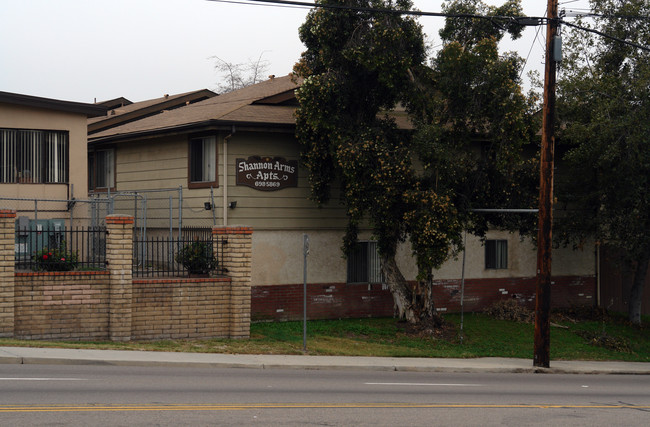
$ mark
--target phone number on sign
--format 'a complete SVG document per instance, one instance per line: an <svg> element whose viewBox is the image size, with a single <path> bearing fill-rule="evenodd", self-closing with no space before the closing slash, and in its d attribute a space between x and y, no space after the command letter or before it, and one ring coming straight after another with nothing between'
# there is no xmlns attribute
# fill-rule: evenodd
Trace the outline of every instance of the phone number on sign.
<svg viewBox="0 0 650 427"><path fill-rule="evenodd" d="M280 187L280 183L278 182L273 182L259 181L255 181L255 187L269 187L271 188Z"/></svg>

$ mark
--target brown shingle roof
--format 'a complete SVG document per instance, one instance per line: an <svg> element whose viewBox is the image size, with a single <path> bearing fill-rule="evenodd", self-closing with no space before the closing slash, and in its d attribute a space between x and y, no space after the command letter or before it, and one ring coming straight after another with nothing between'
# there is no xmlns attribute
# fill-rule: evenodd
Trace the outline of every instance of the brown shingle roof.
<svg viewBox="0 0 650 427"><path fill-rule="evenodd" d="M94 134L107 129L112 128L150 116L157 114L165 110L177 108L187 104L196 102L216 96L217 94L206 89L173 95L166 95L159 98L133 103L125 103L117 107L110 109L107 116L91 119L88 120L88 130L89 134ZM110 100L99 104L100 105L112 102Z"/></svg>
<svg viewBox="0 0 650 427"><path fill-rule="evenodd" d="M294 125L293 107L284 105L268 105L264 100L275 99L279 95L295 90L298 86L290 76L275 78L238 90L148 117L98 132L88 137L90 142L107 141L118 138L159 132L163 132L195 125L211 123L242 123L279 124Z"/></svg>

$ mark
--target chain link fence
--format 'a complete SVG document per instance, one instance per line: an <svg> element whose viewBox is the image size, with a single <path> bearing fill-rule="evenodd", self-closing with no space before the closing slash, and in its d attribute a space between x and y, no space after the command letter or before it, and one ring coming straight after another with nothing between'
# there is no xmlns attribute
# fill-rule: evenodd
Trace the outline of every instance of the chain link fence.
<svg viewBox="0 0 650 427"><path fill-rule="evenodd" d="M212 242L211 228L216 222L212 192L209 199L195 197L184 200L182 187L166 189L93 194L87 199L48 199L0 197L0 209L16 210L16 253L22 267L29 267L32 261L32 255L45 248L51 249L60 247L51 243L57 240L73 241L64 234L67 230L76 230L80 228L95 230L104 230L106 216L113 214L126 215L134 217L134 263L143 272L158 264L173 265L175 260L172 249L177 249L191 242ZM78 261L98 263L93 257L97 257L104 242L93 235L91 244L86 243L74 248L75 253L81 251L84 257ZM160 249L163 241L167 243L164 250ZM177 272L178 266L170 271ZM158 243L152 247L152 240ZM162 274L155 268L157 274Z"/></svg>
<svg viewBox="0 0 650 427"><path fill-rule="evenodd" d="M85 226L89 226L96 227L104 225L105 217L100 217L97 213L109 211L108 200L96 199L81 200L77 199L65 200L67 199L51 199L17 198L0 197L0 208L7 209L16 211L17 222L23 227L33 224L48 225L54 222L60 223L63 220L68 227Z"/></svg>
<svg viewBox="0 0 650 427"><path fill-rule="evenodd" d="M105 217L109 213L129 215L133 216L136 231L141 238L147 236L176 238L185 236L192 229L210 230L216 223L214 204L214 199L211 195L208 199L185 198L184 188L180 187L175 188L94 194L93 199L105 202L98 205L108 209L98 215Z"/></svg>
<svg viewBox="0 0 650 427"><path fill-rule="evenodd" d="M141 239L151 236L157 236L173 238L185 237L189 234L206 234L217 222L214 199L211 192L209 197L185 199L182 187L164 189L98 193L93 194L87 199L45 199L0 197L0 208L17 211L17 220L23 228L33 224L40 224L48 227L53 220L58 224L63 220L66 227L104 227L106 216L112 214L128 215L133 217L136 235Z"/></svg>

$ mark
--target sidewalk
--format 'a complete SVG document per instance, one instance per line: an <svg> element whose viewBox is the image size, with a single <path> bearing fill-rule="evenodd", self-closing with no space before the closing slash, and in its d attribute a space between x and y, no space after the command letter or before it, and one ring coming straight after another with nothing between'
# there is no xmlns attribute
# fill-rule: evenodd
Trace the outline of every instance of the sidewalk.
<svg viewBox="0 0 650 427"><path fill-rule="evenodd" d="M442 372L525 373L541 372L546 373L595 374L635 374L650 375L650 363L624 362L572 361L552 361L549 369L533 367L531 359L499 358L454 359L434 358L351 357L337 356L281 355L242 355L207 353L155 352L137 351L68 349L21 347L0 347L0 364L50 364L85 365L202 367L219 368L291 369L373 370L396 371Z"/></svg>

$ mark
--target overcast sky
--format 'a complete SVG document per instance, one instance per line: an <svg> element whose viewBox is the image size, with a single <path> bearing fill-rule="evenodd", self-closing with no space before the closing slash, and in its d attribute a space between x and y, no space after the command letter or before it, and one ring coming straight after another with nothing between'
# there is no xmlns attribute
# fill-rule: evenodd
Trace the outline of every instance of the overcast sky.
<svg viewBox="0 0 650 427"><path fill-rule="evenodd" d="M281 7L259 4L238 4L200 0L0 0L0 91L90 103L124 96L134 102L157 97L207 88L216 89L219 74L214 70L215 55L229 62L240 63L263 56L270 64L268 74L288 75L304 48L298 37L298 28L304 21L308 8ZM527 69L542 70L545 29L541 30L535 43L536 27L528 27L520 41L508 44L507 50L515 50L525 59L528 55ZM419 20L432 46L439 45L438 31L443 23L443 18L422 16ZM525 14L531 16L545 16L546 0L523 0ZM416 7L423 11L440 12L442 2L438 0L414 0ZM569 9L588 8L587 0L560 0L560 6ZM504 0L486 0L488 4L501 4Z"/></svg>

